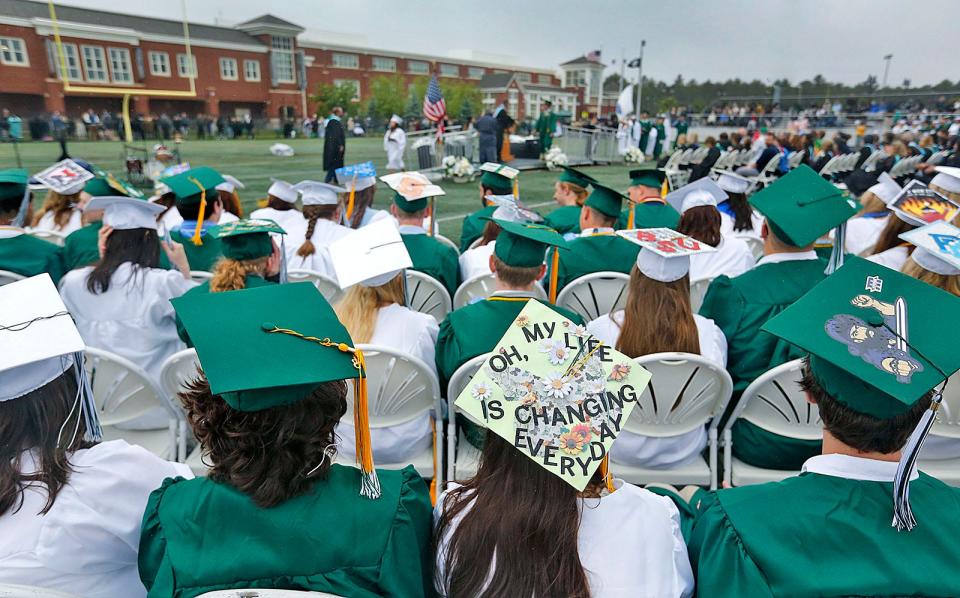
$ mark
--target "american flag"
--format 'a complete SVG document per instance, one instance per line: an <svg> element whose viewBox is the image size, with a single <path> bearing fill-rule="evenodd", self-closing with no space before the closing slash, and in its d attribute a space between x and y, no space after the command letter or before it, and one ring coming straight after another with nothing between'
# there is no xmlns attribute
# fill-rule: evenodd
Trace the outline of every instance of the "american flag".
<svg viewBox="0 0 960 598"><path fill-rule="evenodd" d="M599 62L601 58L601 50L592 50L586 54L586 60L593 62Z"/></svg>
<svg viewBox="0 0 960 598"><path fill-rule="evenodd" d="M443 130L443 121L446 116L446 106L436 75L433 75L428 85L424 99L422 108L424 116L430 121L438 123L438 136Z"/></svg>

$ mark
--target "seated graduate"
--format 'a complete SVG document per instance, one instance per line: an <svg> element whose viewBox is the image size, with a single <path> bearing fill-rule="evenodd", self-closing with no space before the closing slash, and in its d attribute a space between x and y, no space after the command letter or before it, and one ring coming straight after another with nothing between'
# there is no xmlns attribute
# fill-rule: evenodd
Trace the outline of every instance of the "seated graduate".
<svg viewBox="0 0 960 598"><path fill-rule="evenodd" d="M494 253L497 236L501 233L501 229L495 221L502 220L519 223L542 223L544 219L537 213L525 208L511 195L503 196L488 196L488 201L497 206L484 228L483 235L479 244L460 255L459 260L461 280L465 281L476 276L490 274L490 256Z"/></svg>
<svg viewBox="0 0 960 598"><path fill-rule="evenodd" d="M223 206L223 211L217 223L221 225L236 221L243 218L243 211L240 198L237 190L246 187L243 183L236 178L230 175L222 174L224 181L215 186L221 203Z"/></svg>
<svg viewBox="0 0 960 598"><path fill-rule="evenodd" d="M198 167L162 180L174 194L176 202L176 210L183 219L179 226L167 229L166 233L171 240L183 246L191 270L211 271L222 255L220 242L211 233L211 228L218 224L224 211L224 207L216 187L224 181L223 177L214 169L207 167Z"/></svg>
<svg viewBox="0 0 960 598"><path fill-rule="evenodd" d="M474 357L491 351L513 321L529 300L538 297L534 287L545 275L544 254L550 246L564 248L567 244L559 234L545 226L504 221L494 221L502 228L488 266L496 278L497 290L490 297L452 311L441 323L437 341L436 362L441 388L446 388L451 376L462 365ZM484 436L469 421L462 420L468 441L479 449ZM563 308L551 305L552 309L578 324L583 324L583 319L577 314Z"/></svg>
<svg viewBox="0 0 960 598"><path fill-rule="evenodd" d="M937 166L933 169L937 172L930 181L929 187L933 190L950 199L956 203L960 204L960 168L953 166L945 166Z"/></svg>
<svg viewBox="0 0 960 598"><path fill-rule="evenodd" d="M802 385L810 402L817 405L823 425L823 451L805 462L801 475L778 482L717 491L700 502L700 512L688 541L700 593L712 596L952 596L960 583L955 565L960 523L952 514L960 511L960 492L915 468L916 459L933 420L946 377L960 366L960 355L943 334L960 326L960 299L900 274L854 257L787 311L767 323L764 330L808 351Z"/></svg>
<svg viewBox="0 0 960 598"><path fill-rule="evenodd" d="M386 210L373 208L377 186L377 172L373 163L368 161L339 168L335 172L338 185L348 190L341 198L343 218L343 224L352 229L357 229L379 220L390 218L390 213Z"/></svg>
<svg viewBox="0 0 960 598"><path fill-rule="evenodd" d="M53 243L28 235L22 227L31 217L32 192L28 186L29 173L25 170L19 169L0 170L0 270L5 270L28 277L47 272L56 284L64 273L62 248Z"/></svg>
<svg viewBox="0 0 960 598"><path fill-rule="evenodd" d="M545 217L544 224L552 228L565 237L571 233L570 239L580 233L580 211L589 194L588 187L597 181L592 177L582 172L568 166L561 166L564 170L555 184L553 198L559 206Z"/></svg>
<svg viewBox="0 0 960 598"><path fill-rule="evenodd" d="M689 275L691 280L713 279L720 275L737 276L753 267L756 261L748 245L743 240L732 235L728 236L721 234L721 214L717 207L718 202L726 198L726 193L711 179L706 177L689 184L667 195L666 199L682 216L676 230L717 250L713 252L698 253L691 256L690 270Z"/></svg>
<svg viewBox="0 0 960 598"><path fill-rule="evenodd" d="M886 218L886 223L877 238L875 243L866 257L869 261L897 270L901 269L914 250L914 245L904 241L899 237L904 233L911 231L926 224L926 222L914 216L892 207L892 199L888 206L893 216Z"/></svg>
<svg viewBox="0 0 960 598"><path fill-rule="evenodd" d="M644 369L632 367L629 358L601 345L581 357L555 337L530 341L529 330L567 330L564 338L579 337L581 342L596 342L542 304L528 304L494 351L493 358L484 365L456 401L458 408L488 426L476 476L452 487L439 498L435 510L436 588L441 596L679 597L693 595L693 578L681 532L679 513L671 500L612 477L605 456L618 443L619 421L625 420L634 404L615 397L639 396L646 384ZM494 359L514 351L524 356L519 366L495 369ZM541 425L529 414L539 412L567 416L563 424ZM614 398L600 403L593 394L599 392ZM587 404L591 414L582 414Z"/></svg>
<svg viewBox="0 0 960 598"><path fill-rule="evenodd" d="M365 375L363 357L318 290L311 283L292 283L231 292L182 297L172 302L197 350L202 370L180 397L210 469L207 478L166 480L151 496L144 514L139 557L140 575L150 597L194 597L213 590L254 587L320 591L342 596L422 596L428 594L432 572L430 501L427 486L414 469L374 470L367 424L365 382L356 381L354 414L358 432L359 468L334 464L336 441L334 429L347 410L345 380Z"/></svg>
<svg viewBox="0 0 960 598"><path fill-rule="evenodd" d="M287 249L286 262L291 268L312 270L333 278L333 274L325 268L326 261L324 251L331 243L351 234L353 230L340 224L342 211L339 202L338 194L346 191L341 188L330 184L312 181L303 181L293 186L302 193L303 212L300 226L294 225L293 231L303 231L303 242L297 246L298 238L294 235Z"/></svg>
<svg viewBox="0 0 960 598"><path fill-rule="evenodd" d="M467 216L463 221L460 240L460 254L464 253L477 239L481 238L487 220L497 207L488 203L487 197L513 194L518 197L516 185L519 179L519 171L511 167L488 161L480 166L481 175L479 183L479 193L483 208Z"/></svg>
<svg viewBox="0 0 960 598"><path fill-rule="evenodd" d="M118 440L101 442L97 411L83 367L84 344L51 279L45 274L0 287L0 439L0 569L0 585L13 584L37 586L89 598L142 597L146 594L137 573L137 553L142 515L150 492L171 476L193 476L186 465L166 462L140 447Z"/></svg>
<svg viewBox="0 0 960 598"><path fill-rule="evenodd" d="M870 187L859 199L862 207L858 215L847 222L845 237L845 245L847 253L861 256L869 254L890 220L889 216L890 212L886 206L894 200L902 188L886 173L881 173L876 184Z"/></svg>
<svg viewBox="0 0 960 598"><path fill-rule="evenodd" d="M212 230L212 235L221 241L223 256L217 263L212 278L187 291L184 295L215 293L254 288L272 284L285 273L283 261L284 253L273 239L272 235L283 235L284 231L274 222L267 220L244 220L231 221ZM177 334L188 347L193 345L178 318L177 323Z"/></svg>
<svg viewBox="0 0 960 598"><path fill-rule="evenodd" d="M764 243L764 255L752 269L736 277L719 276L710 284L699 313L713 320L723 332L728 344L728 371L734 384L733 405L748 385L771 368L803 355L797 348L760 330L765 322L788 307L825 278L826 262L818 258L813 246L816 240L851 217L857 210L837 188L820 177L809 167L801 165L750 198L750 204L766 217L761 233ZM733 427L733 450L737 458L758 467L797 470L808 457L819 451L820 441L796 440L769 433L744 420L739 420Z"/></svg>
<svg viewBox="0 0 960 598"><path fill-rule="evenodd" d="M147 201L125 197L101 197L92 199L88 207L92 210L104 209L103 226L100 232L101 259L94 265L71 271L61 280L60 291L87 345L112 352L131 361L157 380L164 360L185 346L178 339L173 309L169 301L197 285L192 280L183 247L178 243L158 240L155 218L162 208ZM159 268L160 247L177 270L164 270Z"/></svg>
<svg viewBox="0 0 960 598"><path fill-rule="evenodd" d="M621 211L622 200L627 197L612 188L594 182L592 192L585 202L580 215L580 236L568 242L568 249L557 259L556 249L551 257L549 274L552 294L555 280L556 293L562 290L567 284L584 275L603 271L629 273L635 262L639 247L615 234L614 226ZM551 300L555 300L555 295L551 294Z"/></svg>
<svg viewBox="0 0 960 598"><path fill-rule="evenodd" d="M427 274L441 283L452 299L460 282L457 250L439 241L424 228L424 221L428 218L432 221L432 202L445 193L440 187L429 182L423 174L414 173L396 173L382 178L394 192L393 203L390 208L390 213L399 225L399 230L404 244L412 262L412 269Z"/></svg>
<svg viewBox="0 0 960 598"><path fill-rule="evenodd" d="M666 176L662 169L646 169L637 169L629 171L630 185L627 190L629 198L628 208L620 213L616 225L617 229L656 228L674 228L679 224L680 214L662 199L661 190Z"/></svg>
<svg viewBox="0 0 960 598"><path fill-rule="evenodd" d="M266 206L251 212L250 218L257 220L270 220L276 223L294 238L302 238L307 224L300 211L295 207L300 193L291 184L274 178L267 192Z"/></svg>
<svg viewBox="0 0 960 598"><path fill-rule="evenodd" d="M82 224L82 213L84 205L89 196L84 196L83 191L88 179L80 179L69 185L56 187L52 185L43 178L39 178L38 181L48 189L46 197L40 209L34 213L32 219L28 223L33 230L55 232L65 236L81 228ZM81 168L81 166L68 159L71 166L75 168Z"/></svg>
<svg viewBox="0 0 960 598"><path fill-rule="evenodd" d="M692 260L703 248L693 255L672 256L660 254L649 244L638 252L636 265L631 272L625 309L605 315L587 324L587 332L631 358L662 352L683 352L701 355L724 369L727 359L727 344L722 332L712 320L692 313L690 302L689 275ZM696 460L706 445L707 437L704 427L679 436L659 438L650 438L623 431L611 453L612 461L633 466L655 468L673 468ZM696 240L680 235L688 247L696 246Z"/></svg>
<svg viewBox="0 0 960 598"><path fill-rule="evenodd" d="M764 218L752 208L747 199L747 192L750 186L749 180L731 171L720 171L717 180L718 186L725 192L727 197L719 202L717 206L721 216L721 235L742 237L747 236L759 239Z"/></svg>

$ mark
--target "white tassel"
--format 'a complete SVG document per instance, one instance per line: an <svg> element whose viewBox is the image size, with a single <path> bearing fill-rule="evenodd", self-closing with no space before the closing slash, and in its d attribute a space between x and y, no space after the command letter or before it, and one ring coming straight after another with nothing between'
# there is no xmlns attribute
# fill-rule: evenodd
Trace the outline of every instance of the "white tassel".
<svg viewBox="0 0 960 598"><path fill-rule="evenodd" d="M369 473L361 472L362 479L361 482L361 496L371 499L379 499L382 493L378 478L375 469Z"/></svg>
<svg viewBox="0 0 960 598"><path fill-rule="evenodd" d="M899 531L910 531L918 524L910 507L909 493L909 484L911 475L914 470L924 442L935 420L936 415L942 400L942 393L938 391L932 398L930 408L926 411L904 447L893 484L894 515L892 525Z"/></svg>
<svg viewBox="0 0 960 598"><path fill-rule="evenodd" d="M281 235L281 258L279 276L278 276L280 284L286 284L288 281L287 266L285 244L285 235Z"/></svg>
<svg viewBox="0 0 960 598"><path fill-rule="evenodd" d="M74 353L74 366L76 370L76 377L78 389L80 396L81 417L85 419L86 435L88 440L96 442L102 440L102 431L92 390L84 365L84 357L82 352Z"/></svg>
<svg viewBox="0 0 960 598"><path fill-rule="evenodd" d="M28 184L18 210L17 214L12 223L12 226L19 228L23 228L27 223L25 222L30 195L31 192Z"/></svg>
<svg viewBox="0 0 960 598"><path fill-rule="evenodd" d="M846 222L839 224L835 229L832 251L824 274L830 275L842 266L844 262L845 240L845 236Z"/></svg>

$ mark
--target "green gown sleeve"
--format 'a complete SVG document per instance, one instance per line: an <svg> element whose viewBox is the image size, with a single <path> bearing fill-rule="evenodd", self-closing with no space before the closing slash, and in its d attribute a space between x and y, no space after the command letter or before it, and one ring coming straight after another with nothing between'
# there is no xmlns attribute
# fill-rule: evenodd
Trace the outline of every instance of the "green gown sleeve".
<svg viewBox="0 0 960 598"><path fill-rule="evenodd" d="M464 219L462 226L460 244L460 252L461 254L469 248L470 244L482 235L482 223L485 221L480 221L475 214L470 214Z"/></svg>
<svg viewBox="0 0 960 598"><path fill-rule="evenodd" d="M720 502L713 493L712 500L708 498L701 502L699 514L687 543L690 560L695 576L698 595L702 597L734 598L745 597L756 598L773 597L772 592L761 570L745 550L738 533L729 520Z"/></svg>
<svg viewBox="0 0 960 598"><path fill-rule="evenodd" d="M449 293L452 301L460 282L459 277L459 264L458 255L451 248L447 247L450 251L445 251L441 257L441 270L443 275L445 286Z"/></svg>
<svg viewBox="0 0 960 598"><path fill-rule="evenodd" d="M153 491L149 497L142 522L138 556L138 568L141 581L147 590L149 598L175 596L176 584L167 552L166 539L164 535L159 515L160 504L167 489L184 478L166 478L160 488Z"/></svg>
<svg viewBox="0 0 960 598"><path fill-rule="evenodd" d="M50 276L55 285L58 284L65 272L64 267L64 259L62 247L58 247L55 251L51 252L48 257L45 266L45 270Z"/></svg>
<svg viewBox="0 0 960 598"><path fill-rule="evenodd" d="M699 315L713 320L726 336L728 343L734 337L743 316L744 304L742 297L733 286L729 277L722 275L716 278L709 286L703 302L699 311Z"/></svg>
<svg viewBox="0 0 960 598"><path fill-rule="evenodd" d="M433 571L434 561L432 549L432 508L428 489L424 481L410 465L402 470L403 482L401 487L398 507L382 557L377 584L383 596L397 597L433 596Z"/></svg>
<svg viewBox="0 0 960 598"><path fill-rule="evenodd" d="M436 346L436 356L435 360L440 380L440 388L445 391L450 378L462 362L462 354L449 316L440 324Z"/></svg>

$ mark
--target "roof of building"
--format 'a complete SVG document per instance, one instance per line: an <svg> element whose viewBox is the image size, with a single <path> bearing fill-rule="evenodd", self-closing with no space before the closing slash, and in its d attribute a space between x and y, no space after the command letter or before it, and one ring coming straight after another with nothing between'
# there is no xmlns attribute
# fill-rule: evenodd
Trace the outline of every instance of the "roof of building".
<svg viewBox="0 0 960 598"><path fill-rule="evenodd" d="M487 73L479 80L478 87L481 89L502 89L506 88L514 77L514 73Z"/></svg>
<svg viewBox="0 0 960 598"><path fill-rule="evenodd" d="M258 26L262 26L297 30L301 32L306 31L303 27L297 24L290 22L269 14L265 14L253 19L240 23L236 27L243 30L250 29Z"/></svg>
<svg viewBox="0 0 960 598"><path fill-rule="evenodd" d="M523 90L528 91L544 92L555 93L576 94L576 90L572 89L564 88L560 86L542 85L538 84L534 85L528 84L523 84Z"/></svg>
<svg viewBox="0 0 960 598"><path fill-rule="evenodd" d="M593 60L589 59L585 54L581 56L573 59L563 63L559 66L568 66L584 64L582 65L606 66L598 60Z"/></svg>

